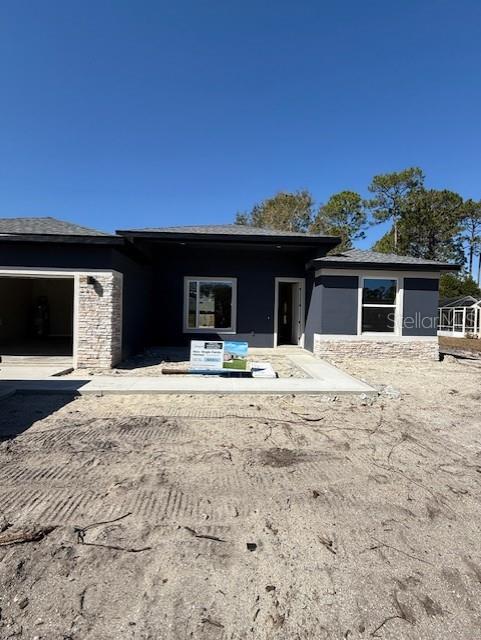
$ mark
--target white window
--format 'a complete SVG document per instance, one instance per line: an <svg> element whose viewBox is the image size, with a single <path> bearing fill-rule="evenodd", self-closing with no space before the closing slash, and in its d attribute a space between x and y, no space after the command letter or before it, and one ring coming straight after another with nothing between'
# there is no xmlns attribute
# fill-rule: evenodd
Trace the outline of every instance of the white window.
<svg viewBox="0 0 481 640"><path fill-rule="evenodd" d="M235 333L236 329L236 278L185 277L184 282L184 332L191 333Z"/></svg>
<svg viewBox="0 0 481 640"><path fill-rule="evenodd" d="M361 329L361 333L396 333L397 327L396 319L397 315L398 283L396 278L371 278L363 277L362 296L362 306Z"/></svg>

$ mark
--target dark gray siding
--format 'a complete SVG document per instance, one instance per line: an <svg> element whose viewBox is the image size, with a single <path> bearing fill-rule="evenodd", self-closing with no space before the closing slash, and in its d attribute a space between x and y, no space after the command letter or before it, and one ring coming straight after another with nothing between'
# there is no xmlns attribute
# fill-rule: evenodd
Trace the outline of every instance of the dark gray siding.
<svg viewBox="0 0 481 640"><path fill-rule="evenodd" d="M123 297L122 302L123 306L122 327L122 350L124 358L132 354L140 351L147 345L151 343L152 323L151 303L152 299L152 271L150 265L135 260L122 252L115 251L112 260L112 268L123 274Z"/></svg>
<svg viewBox="0 0 481 640"><path fill-rule="evenodd" d="M322 295L322 310L321 333L326 334L349 335L357 335L358 308L358 277L354 276L322 276L315 280L319 280L323 290Z"/></svg>
<svg viewBox="0 0 481 640"><path fill-rule="evenodd" d="M42 243L32 242L0 243L0 265L15 267L81 269L115 269L124 275L123 306L123 350L124 356L150 345L183 345L196 338L218 338L218 334L183 334L183 302L184 276L237 277L237 332L231 339L246 340L253 346L273 347L275 284L275 277L306 277L305 264L314 257L326 253L324 248L254 246L225 243L210 245L187 243L152 243L142 241L134 246L130 244L123 247L83 244Z"/></svg>
<svg viewBox="0 0 481 640"><path fill-rule="evenodd" d="M306 308L305 331L305 340L304 345L306 349L313 351L314 341L314 333L320 333L321 319L322 286L315 286L315 280L314 271L309 271L306 277Z"/></svg>
<svg viewBox="0 0 481 640"><path fill-rule="evenodd" d="M314 333L341 335L357 335L358 299L358 278L354 276L335 276L319 276L310 281L310 287L308 287L308 309L306 321L306 331L305 344L306 348L312 350Z"/></svg>
<svg viewBox="0 0 481 640"><path fill-rule="evenodd" d="M219 339L247 340L252 347L273 347L274 328L275 277L306 277L305 264L309 257L303 252L250 247L245 249L226 246L213 248L190 246L172 248L166 245L157 245L153 247L154 271L154 294L152 300L155 325L153 332L153 343L163 345L185 345L192 339ZM213 277L237 277L237 331L236 335L220 334L183 334L183 314L184 276Z"/></svg>
<svg viewBox="0 0 481 640"><path fill-rule="evenodd" d="M437 326L439 295L438 292L439 280L434 278L404 278L403 324L403 329L402 334L405 336L435 336L437 333Z"/></svg>
<svg viewBox="0 0 481 640"><path fill-rule="evenodd" d="M115 269L123 274L123 323L122 328L123 342L122 346L124 356L141 349L151 342L151 311L152 271L150 266L129 254L130 248L118 248L106 245L27 242L0 243L0 266L7 267L53 268L78 270L87 269Z"/></svg>
<svg viewBox="0 0 481 640"><path fill-rule="evenodd" d="M0 266L7 267L53 268L76 269L112 269L112 259L113 251L112 246L83 244L44 243L36 242L32 243L24 242L0 242Z"/></svg>

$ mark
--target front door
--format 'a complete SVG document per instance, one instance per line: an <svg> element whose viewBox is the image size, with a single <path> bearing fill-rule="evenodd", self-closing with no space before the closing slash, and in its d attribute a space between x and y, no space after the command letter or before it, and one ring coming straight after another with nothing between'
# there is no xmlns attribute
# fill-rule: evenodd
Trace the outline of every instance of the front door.
<svg viewBox="0 0 481 640"><path fill-rule="evenodd" d="M287 344L293 344L293 291L294 285L289 282L278 282L278 339L277 341L278 345Z"/></svg>

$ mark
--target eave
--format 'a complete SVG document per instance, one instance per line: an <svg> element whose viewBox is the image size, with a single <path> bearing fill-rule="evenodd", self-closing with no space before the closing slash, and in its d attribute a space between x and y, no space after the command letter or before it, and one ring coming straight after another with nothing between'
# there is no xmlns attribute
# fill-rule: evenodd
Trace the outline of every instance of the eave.
<svg viewBox="0 0 481 640"><path fill-rule="evenodd" d="M331 269L348 270L356 269L361 270L377 270L381 271L389 270L423 272L452 272L461 270L461 266L447 263L418 264L412 263L390 262L381 263L377 262L371 262L355 261L351 262L339 261L326 261L314 259L306 263L306 269L309 270Z"/></svg>
<svg viewBox="0 0 481 640"><path fill-rule="evenodd" d="M230 243L228 244L279 245L284 245L304 247L326 247L333 248L339 244L340 239L332 236L322 236L318 237L308 236L304 237L300 236L278 235L274 236L266 235L214 234L207 233L203 234L198 233L162 232L118 230L119 236L131 239L148 239L149 241L170 242L208 243L221 244Z"/></svg>

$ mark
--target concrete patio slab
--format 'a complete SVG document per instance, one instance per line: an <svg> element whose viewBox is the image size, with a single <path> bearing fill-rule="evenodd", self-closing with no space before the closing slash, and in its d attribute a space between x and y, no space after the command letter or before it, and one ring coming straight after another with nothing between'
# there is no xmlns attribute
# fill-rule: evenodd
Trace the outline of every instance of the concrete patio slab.
<svg viewBox="0 0 481 640"><path fill-rule="evenodd" d="M39 393L87 395L128 394L285 394L333 395L356 394L377 395L377 391L372 387L298 347L281 347L274 350L253 349L256 356L268 355L274 353L288 359L299 369L310 377L295 377L271 379L255 378L234 378L196 375L170 376L82 375L82 370L77 370L74 377L61 378L62 367L35 365L0 365L0 390L4 387L13 388L20 393L28 394Z"/></svg>
<svg viewBox="0 0 481 640"><path fill-rule="evenodd" d="M72 367L64 364L53 365L47 364L11 364L2 362L0 365L0 380L35 380L64 375L73 369Z"/></svg>
<svg viewBox="0 0 481 640"><path fill-rule="evenodd" d="M87 379L73 379L50 378L31 380L10 380L7 386L14 386L18 393L64 393L84 395L93 394L196 394L200 393L209 394L316 394L333 395L355 394L378 395L377 391L368 385L340 372L332 379L311 379L307 378L273 379L242 379L190 376L183 378L153 377L98 376Z"/></svg>
<svg viewBox="0 0 481 640"><path fill-rule="evenodd" d="M355 394L378 395L377 391L363 382L348 380L338 380L335 385L331 381L299 378L268 380L262 379L196 378L192 377L186 380L158 378L139 378L98 376L89 380L49 378L42 380L11 380L8 385L15 388L18 393L63 393L83 395L132 394L193 394L197 393L232 394L311 394L336 395Z"/></svg>
<svg viewBox="0 0 481 640"><path fill-rule="evenodd" d="M62 366L65 368L73 366L73 358L70 356L48 355L12 355L1 353L0 358L1 365L38 366Z"/></svg>

